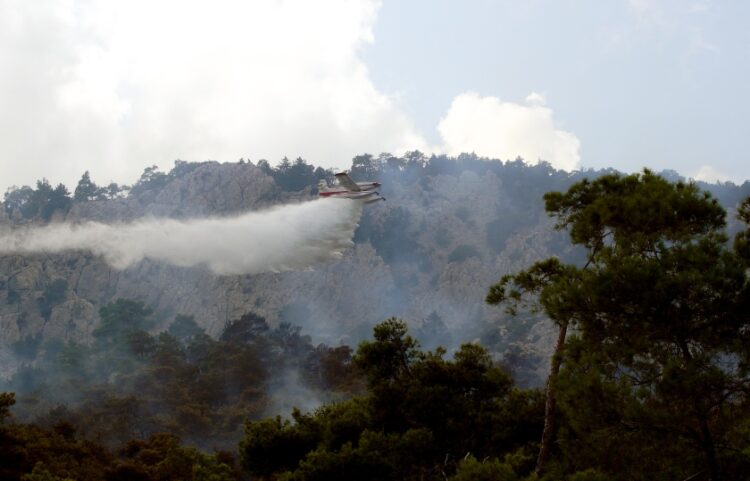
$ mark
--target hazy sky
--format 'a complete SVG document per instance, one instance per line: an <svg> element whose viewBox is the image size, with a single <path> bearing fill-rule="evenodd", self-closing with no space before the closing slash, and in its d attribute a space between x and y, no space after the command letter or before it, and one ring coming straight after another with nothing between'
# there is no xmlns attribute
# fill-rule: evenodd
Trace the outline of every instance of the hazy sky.
<svg viewBox="0 0 750 481"><path fill-rule="evenodd" d="M629 172L648 166L708 180L750 178L750 89L750 1L637 0L461 0L295 0L211 1L0 0L0 176L4 185L29 184L43 176L72 188L86 169L98 183L134 181L146 165L157 164L168 170L175 159L235 161L239 158L278 160L283 156L301 156L318 165L344 168L357 153L401 152L410 149L453 154L465 151L506 159L520 155L532 163L541 158L563 169L610 166Z"/></svg>

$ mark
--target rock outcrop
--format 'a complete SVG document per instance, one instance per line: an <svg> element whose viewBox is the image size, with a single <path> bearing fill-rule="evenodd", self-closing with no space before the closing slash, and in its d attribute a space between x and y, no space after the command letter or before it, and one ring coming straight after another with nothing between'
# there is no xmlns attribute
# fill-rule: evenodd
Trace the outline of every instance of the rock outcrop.
<svg viewBox="0 0 750 481"><path fill-rule="evenodd" d="M548 255L575 256L563 233L554 232L551 220L544 215L541 193L573 182L563 173L538 175L530 180L489 171L471 171L414 175L384 174L382 192L389 200L366 208L355 237L356 245L343 258L305 271L239 276L216 276L204 268L182 268L147 259L125 270L117 270L89 252L26 256L8 255L0 258L0 357L8 355L8 347L31 337L88 343L98 323L98 308L118 298L139 299L153 308L158 330L166 328L176 314L189 314L212 335L220 334L225 324L251 310L274 324L286 321L300 325L314 340L331 344L353 343L370 334L372 324L392 315L404 318L426 345L447 344L451 346L480 339L500 356L507 348L543 359L532 367L539 375L543 374L551 344L550 325L542 319L514 319L483 303L488 287L505 273L514 271ZM137 185L126 198L75 202L65 215L53 217L52 222L125 222L147 216L178 218L226 216L288 202L302 202L314 198L311 189L286 193L266 172L250 163L206 163L182 165L157 185ZM12 217L0 208L0 228L9 228Z"/></svg>

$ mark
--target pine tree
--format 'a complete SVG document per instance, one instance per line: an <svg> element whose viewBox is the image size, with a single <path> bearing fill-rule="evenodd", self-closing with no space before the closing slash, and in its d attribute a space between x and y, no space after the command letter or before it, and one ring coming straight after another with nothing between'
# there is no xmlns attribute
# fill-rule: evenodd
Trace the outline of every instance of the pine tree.
<svg viewBox="0 0 750 481"><path fill-rule="evenodd" d="M559 335L547 389L547 413L536 472L544 471L553 444L560 364L572 360L566 379L571 408L586 411L585 400L592 389L620 390L620 399L629 405L602 420L610 437L624 426L646 439L655 439L653 433L668 433L667 440L689 443L698 455L695 466L708 474L711 480L721 479L720 460L739 450L730 442L728 417L746 403L750 379L746 367L750 314L747 308L748 292L747 259L729 246L724 232L725 210L707 193L700 192L694 184L672 184L647 170L638 175L607 175L592 182L585 180L571 186L566 193L555 192L545 195L546 211L557 219L557 229L568 229L572 242L587 249L587 263L582 267L561 264L556 258L538 262L527 270L505 277L490 289L487 300L491 303L507 303L512 310L531 301L559 326ZM572 346L566 347L566 329L573 324L578 329ZM681 461L687 470L692 460L686 452ZM745 233L737 241L738 248L744 245Z"/></svg>
<svg viewBox="0 0 750 481"><path fill-rule="evenodd" d="M74 201L83 202L96 199L104 192L90 179L89 171L85 171L78 183L74 193Z"/></svg>

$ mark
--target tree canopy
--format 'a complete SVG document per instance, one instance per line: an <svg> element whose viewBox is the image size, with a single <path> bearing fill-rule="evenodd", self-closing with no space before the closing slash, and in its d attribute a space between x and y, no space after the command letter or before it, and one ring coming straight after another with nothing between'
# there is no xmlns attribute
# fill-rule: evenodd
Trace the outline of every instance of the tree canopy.
<svg viewBox="0 0 750 481"><path fill-rule="evenodd" d="M629 479L651 479L659 469L664 478L705 472L712 481L736 475L737 466L748 466L750 457L741 450L747 448L730 419L748 409L748 336L750 328L748 265L743 253L747 233L739 234L733 248L724 232L726 213L715 199L692 184L670 183L647 170L631 176L611 175L574 184L566 191L545 194L546 211L557 220L556 227L569 231L572 243L586 247L587 260L584 266L566 265L553 258L537 262L525 271L503 277L488 293L488 303L507 303L511 309L534 305L560 326L574 325L576 331L557 355L563 361L559 379L550 379L559 401L563 424L557 437L558 464L549 469L580 469L594 464L617 479L626 471Z"/></svg>
<svg viewBox="0 0 750 481"><path fill-rule="evenodd" d="M692 183L669 181L647 170L635 175L610 174L587 180L557 172L545 163L529 167L521 161L491 164L471 154L454 159L411 152L401 157L362 155L354 159L352 170L368 178L389 177L399 189L427 183L421 175L500 172L508 195L526 201L542 194L518 179L543 179L545 210L583 256L542 259L517 272L504 275L487 293L486 301L520 315L514 329L531 319L547 318L558 336L545 390L519 388L500 360L475 341L449 350L432 343L427 351L411 336L427 332L434 341L452 320L435 311L411 334L405 322L393 317L375 326L370 337L356 347L317 345L294 322L312 315L306 301L291 300L279 311L277 325L252 312L231 318L213 338L191 316L156 311L138 300L118 299L100 307L100 321L87 344L30 334L13 343L10 353L21 363L0 391L0 478L16 480L115 479L408 480L524 480L528 481L745 480L750 465L750 198L729 205L739 221L735 223L716 199ZM394 274L417 268L408 252L426 247L406 234L421 228L412 210L399 206L377 215L364 214L357 240L369 241ZM7 192L5 206L13 219L50 220L71 205L67 190L40 180L35 189L25 187ZM284 159L277 167L257 163L284 190L299 190L330 174L301 160ZM51 277L38 285L34 299L44 321L74 289L72 279ZM447 262L487 262L494 250L446 237ZM176 177L189 174L197 165L178 161L169 175L147 168L134 191L145 196ZM485 223L487 241L504 244L529 211L517 210L518 224ZM276 406L273 401L295 390L308 411ZM79 202L94 199L90 178L84 174ZM17 301L8 290L9 307Z"/></svg>
<svg viewBox="0 0 750 481"><path fill-rule="evenodd" d="M360 343L353 361L367 379L368 395L340 403L328 405L308 415L295 410L291 420L283 421L279 418L248 422L239 450L243 465L250 474L265 479L323 480L394 480L443 479L456 473L462 459L472 455L483 458L502 452L516 452L517 456L514 468L527 472L530 466L528 453L529 435L539 429L541 418L541 401L538 391L522 392L514 387L511 378L491 361L486 350L475 344L465 344L448 361L442 348L429 352L421 351L401 320L390 319L374 327L374 340ZM499 463L486 466L490 472L514 472L512 467ZM482 469L467 465L465 474Z"/></svg>

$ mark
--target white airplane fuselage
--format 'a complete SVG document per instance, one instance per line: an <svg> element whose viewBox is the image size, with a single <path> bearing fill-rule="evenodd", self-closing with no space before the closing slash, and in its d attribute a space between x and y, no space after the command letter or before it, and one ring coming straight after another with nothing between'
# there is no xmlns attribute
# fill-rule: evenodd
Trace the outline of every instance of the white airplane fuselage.
<svg viewBox="0 0 750 481"><path fill-rule="evenodd" d="M359 182L355 183L344 173L335 175L340 183L331 187L324 179L320 181L318 187L320 197L329 198L343 198L360 200L369 203L385 200L375 189L381 185L379 182Z"/></svg>

